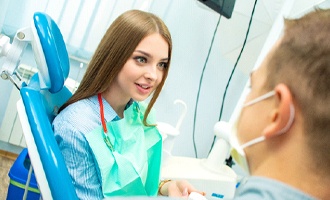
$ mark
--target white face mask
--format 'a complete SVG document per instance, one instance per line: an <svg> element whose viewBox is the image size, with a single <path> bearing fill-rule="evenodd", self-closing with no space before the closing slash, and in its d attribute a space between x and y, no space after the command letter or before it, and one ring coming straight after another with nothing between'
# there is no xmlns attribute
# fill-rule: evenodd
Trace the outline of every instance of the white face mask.
<svg viewBox="0 0 330 200"><path fill-rule="evenodd" d="M230 138L230 143L232 147L231 154L232 157L241 168L248 173L249 173L249 168L244 150L244 148L248 147L257 143L261 142L265 140L265 136L261 136L256 138L249 141L244 144L240 145L238 139L237 134L238 122L240 115L238 115L238 116L234 124L233 123L232 132ZM267 93L248 102L244 104L242 108L252 105L266 99L275 95L275 91L271 91ZM294 116L294 109L293 105L290 105L290 116L287 125L281 130L277 133L280 134L285 133L291 126L293 122Z"/></svg>

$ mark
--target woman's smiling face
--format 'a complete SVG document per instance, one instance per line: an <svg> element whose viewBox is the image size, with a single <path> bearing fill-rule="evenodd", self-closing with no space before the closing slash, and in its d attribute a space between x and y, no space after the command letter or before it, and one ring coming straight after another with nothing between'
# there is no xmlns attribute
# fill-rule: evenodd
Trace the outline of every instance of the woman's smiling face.
<svg viewBox="0 0 330 200"><path fill-rule="evenodd" d="M111 93L114 93L120 95L120 99L124 102L128 102L131 98L137 101L142 101L149 97L151 93L155 90L163 78L165 68L167 67L168 59L168 54L169 48L168 44L160 34L155 33L145 37L138 45L119 73L115 81L110 88Z"/></svg>

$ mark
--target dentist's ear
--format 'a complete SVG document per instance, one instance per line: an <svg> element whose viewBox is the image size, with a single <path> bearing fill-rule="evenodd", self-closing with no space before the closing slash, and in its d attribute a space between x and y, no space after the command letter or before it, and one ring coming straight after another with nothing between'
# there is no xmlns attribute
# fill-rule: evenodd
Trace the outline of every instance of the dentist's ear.
<svg viewBox="0 0 330 200"><path fill-rule="evenodd" d="M276 86L274 90L275 90L275 95L276 101L277 101L273 110L271 114L271 119L269 125L266 126L263 132L263 135L267 138L271 137L287 132L290 127L291 127L294 117L294 113L295 111L293 106L292 95L289 89L286 85L281 83Z"/></svg>

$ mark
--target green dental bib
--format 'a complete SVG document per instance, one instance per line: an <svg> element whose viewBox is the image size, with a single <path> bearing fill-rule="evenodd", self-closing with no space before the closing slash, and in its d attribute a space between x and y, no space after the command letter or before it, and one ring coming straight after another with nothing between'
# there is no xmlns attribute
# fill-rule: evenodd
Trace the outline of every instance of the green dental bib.
<svg viewBox="0 0 330 200"><path fill-rule="evenodd" d="M102 190L104 197L119 196L136 196L141 195L156 196L158 191L158 186L160 174L162 143L161 135L156 127L147 127L142 124L146 106L140 103L134 102L124 111L124 118L117 121L106 122L107 134L111 147L105 143L105 134L102 125L86 135L86 138L92 150L101 174L102 183ZM156 124L152 111L148 117L149 124Z"/></svg>

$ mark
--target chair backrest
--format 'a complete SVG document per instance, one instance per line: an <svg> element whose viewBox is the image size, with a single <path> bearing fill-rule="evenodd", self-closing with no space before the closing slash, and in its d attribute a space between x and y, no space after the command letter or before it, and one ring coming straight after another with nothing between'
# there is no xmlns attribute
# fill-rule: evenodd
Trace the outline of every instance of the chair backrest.
<svg viewBox="0 0 330 200"><path fill-rule="evenodd" d="M22 104L18 106L19 113L28 150L31 161L41 194L44 199L78 199L73 186L72 181L68 172L62 155L57 145L51 125L59 107L70 98L72 94L63 84L68 76L70 67L68 54L66 48L61 32L55 22L46 14L38 12L34 14L33 20L35 27L31 27L34 34L34 40L32 44L38 67L38 72L30 81L28 85L22 87L20 91L22 99Z"/></svg>

